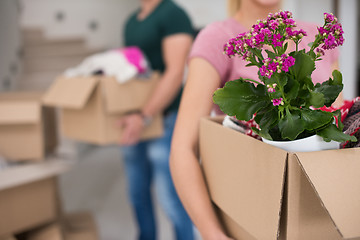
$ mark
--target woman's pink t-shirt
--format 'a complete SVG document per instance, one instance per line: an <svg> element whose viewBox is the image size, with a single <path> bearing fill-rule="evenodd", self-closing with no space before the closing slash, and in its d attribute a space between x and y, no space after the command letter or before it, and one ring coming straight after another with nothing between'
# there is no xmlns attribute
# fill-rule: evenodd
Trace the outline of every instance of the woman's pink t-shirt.
<svg viewBox="0 0 360 240"><path fill-rule="evenodd" d="M228 81L234 80L241 77L243 78L258 79L258 70L257 66L245 67L248 62L238 57L230 58L223 53L224 44L230 39L237 36L240 33L248 31L247 29L234 19L231 18L224 21L212 23L202 30L198 35L194 43L188 59L199 57L208 61L216 70L218 72L222 82L221 87ZM312 77L314 83L320 83L328 80L332 72L332 66L338 59L339 52L335 49L333 50L327 50L322 58L323 60L316 62L316 70L313 72ZM308 34L302 40L299 45L299 49L305 48L307 51L311 48L307 45L314 40L317 33L317 29L316 25L297 21L297 29L303 29ZM289 49L292 51L295 49Z"/></svg>

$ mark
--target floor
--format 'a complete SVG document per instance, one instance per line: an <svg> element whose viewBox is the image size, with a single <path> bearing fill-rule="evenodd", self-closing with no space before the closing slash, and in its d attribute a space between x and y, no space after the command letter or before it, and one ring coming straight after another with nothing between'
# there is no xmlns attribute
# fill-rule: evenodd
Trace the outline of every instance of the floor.
<svg viewBox="0 0 360 240"><path fill-rule="evenodd" d="M120 151L117 146L97 146L65 140L66 146L61 146L60 154L66 156L75 163L71 171L61 176L59 184L61 192L63 207L64 211L69 212L87 210L93 213L97 222L101 240L127 240L136 239L136 228L127 197L126 188L126 184ZM172 235L172 227L159 205L156 205L156 209L159 226L159 240L169 240L174 239Z"/></svg>

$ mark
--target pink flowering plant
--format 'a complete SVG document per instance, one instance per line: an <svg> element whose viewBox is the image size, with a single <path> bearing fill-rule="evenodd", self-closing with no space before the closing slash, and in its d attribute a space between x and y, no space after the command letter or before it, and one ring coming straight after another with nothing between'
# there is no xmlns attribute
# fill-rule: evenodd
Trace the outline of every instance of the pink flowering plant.
<svg viewBox="0 0 360 240"><path fill-rule="evenodd" d="M282 11L277 13L268 15L267 19L257 22L249 32L242 33L228 41L224 47L224 53L230 57L237 56L250 63L246 66L254 66L258 67L259 80L241 78L233 81L227 82L224 87L219 89L214 93L213 100L225 114L247 121L254 118L260 129L253 129L261 136L270 140L282 141L299 139L316 134L320 136L326 141L335 141L342 142L351 140L356 141L355 137L347 135L342 132L342 125L340 121L336 122L334 118L340 116L340 111L329 112L318 109L324 106L330 107L343 89L342 75L339 71L334 70L330 79L322 83L314 85L311 76L315 68L315 61L320 61L326 50L332 49L343 44L344 40L342 26L332 14L324 13L325 24L318 28L318 32L308 51L298 48L301 40L308 35L303 29L295 30L296 24L292 17L292 13L288 11ZM295 45L295 51L287 53L288 44L291 40Z"/></svg>

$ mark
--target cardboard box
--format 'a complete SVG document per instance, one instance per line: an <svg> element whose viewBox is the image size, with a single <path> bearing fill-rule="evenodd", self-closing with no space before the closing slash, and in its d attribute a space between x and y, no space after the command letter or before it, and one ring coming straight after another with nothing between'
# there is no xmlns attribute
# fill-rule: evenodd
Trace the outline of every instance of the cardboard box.
<svg viewBox="0 0 360 240"><path fill-rule="evenodd" d="M65 239L68 240L99 240L96 224L92 216L89 212L77 212L79 213L75 213L67 214L67 215L64 222L66 224L64 225L65 231Z"/></svg>
<svg viewBox="0 0 360 240"><path fill-rule="evenodd" d="M8 236L6 237L1 238L0 236L0 240L16 240L16 238L12 236Z"/></svg>
<svg viewBox="0 0 360 240"><path fill-rule="evenodd" d="M41 101L43 94L41 93L29 92L9 92L9 93L0 93L0 155L11 161L18 161L29 160L40 161L44 158L46 153L52 152L56 148L57 140L55 114L54 109L43 107Z"/></svg>
<svg viewBox="0 0 360 240"><path fill-rule="evenodd" d="M26 234L26 240L64 240L64 235L63 230L60 224L58 223L51 223L31 231Z"/></svg>
<svg viewBox="0 0 360 240"><path fill-rule="evenodd" d="M91 214L87 212L77 212L75 213L67 214L61 219L57 221L45 224L18 235L20 240L99 240L96 225Z"/></svg>
<svg viewBox="0 0 360 240"><path fill-rule="evenodd" d="M200 125L200 152L203 170L211 197L229 235L237 239L252 239L325 240L360 239L360 149L351 149L331 150L314 152L291 153L269 145L221 125L222 118L203 118Z"/></svg>
<svg viewBox="0 0 360 240"><path fill-rule="evenodd" d="M48 178L9 188L0 191L0 237L22 232L54 220L58 217L59 206L58 204L57 185L55 177Z"/></svg>
<svg viewBox="0 0 360 240"><path fill-rule="evenodd" d="M157 83L159 78L159 74L153 74L151 78L147 80L139 79L133 79L123 84L119 84L113 77L108 77L100 76L71 78L59 77L50 88L44 97L43 101L45 105L59 107L62 109L61 127L63 135L71 139L98 144L103 144L118 143L120 138L121 131L117 124L119 117L129 112L141 109L147 100ZM146 128L141 139L147 139L162 136L162 119L160 115L155 117L150 126Z"/></svg>

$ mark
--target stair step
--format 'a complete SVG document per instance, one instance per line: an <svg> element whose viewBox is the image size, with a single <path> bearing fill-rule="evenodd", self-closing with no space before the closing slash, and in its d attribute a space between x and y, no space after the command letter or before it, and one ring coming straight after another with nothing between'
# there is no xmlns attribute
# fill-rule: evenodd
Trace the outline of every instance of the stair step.
<svg viewBox="0 0 360 240"><path fill-rule="evenodd" d="M53 46L55 47L65 45L69 45L67 44L73 45L71 44L80 45L86 45L85 39L77 37L73 38L66 38L48 39L46 38L38 39L35 41L24 41L24 45L25 47L40 46Z"/></svg>
<svg viewBox="0 0 360 240"><path fill-rule="evenodd" d="M25 43L35 42L44 40L44 35L42 30L37 28L26 28L21 30L24 42Z"/></svg>
<svg viewBox="0 0 360 240"><path fill-rule="evenodd" d="M102 49L90 49L90 50L84 46L68 45L70 46L65 46L57 47L55 48L46 46L42 47L28 47L24 49L24 56L27 57L36 57L55 56L76 56L80 55L82 56L86 55L87 56L103 51Z"/></svg>
<svg viewBox="0 0 360 240"><path fill-rule="evenodd" d="M51 70L63 71L69 68L75 67L76 66L82 62L87 56L85 55L81 55L77 56L58 56L36 57L25 57L23 67L24 65L24 72L27 73L43 71L53 71Z"/></svg>
<svg viewBox="0 0 360 240"><path fill-rule="evenodd" d="M56 78L62 74L62 71L46 71L42 72L39 72L23 74L18 83L17 89L21 90L26 90L43 91L47 90L55 80Z"/></svg>

